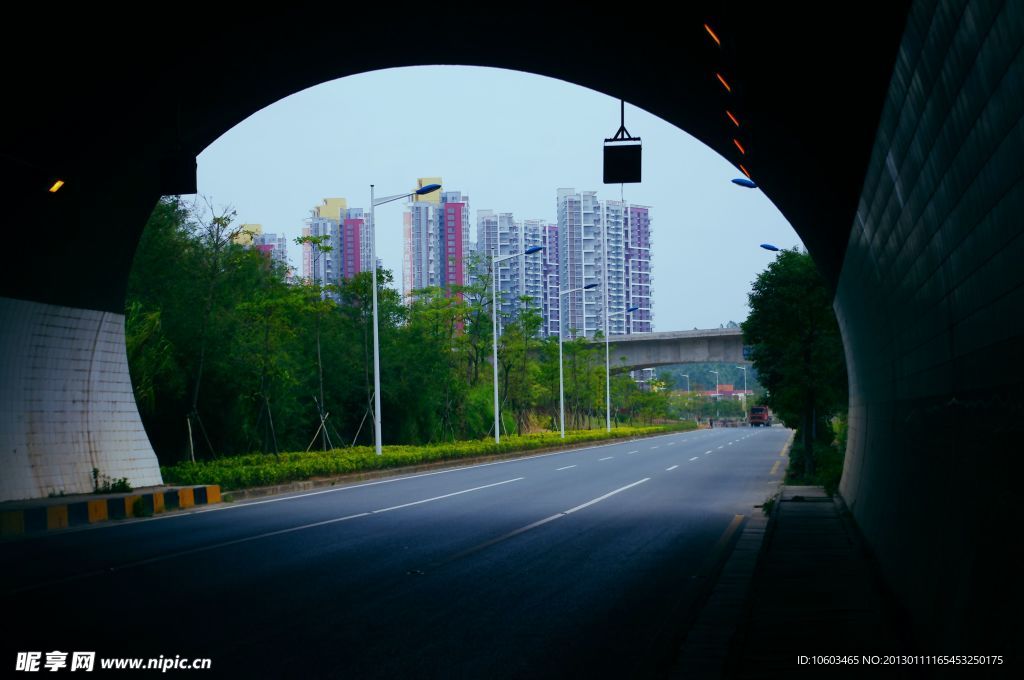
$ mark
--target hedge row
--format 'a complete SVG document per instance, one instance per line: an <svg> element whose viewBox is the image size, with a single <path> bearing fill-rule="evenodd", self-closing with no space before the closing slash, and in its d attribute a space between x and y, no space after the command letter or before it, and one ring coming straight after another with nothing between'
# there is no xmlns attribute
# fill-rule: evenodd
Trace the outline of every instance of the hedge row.
<svg viewBox="0 0 1024 680"><path fill-rule="evenodd" d="M376 455L373 447L364 446L324 451L271 454L251 454L195 463L187 462L160 468L165 483L187 485L218 484L225 490L271 485L306 479L434 462L533 450L582 443L696 429L695 423L689 421L677 424L642 427L618 427L609 434L603 430L574 431L566 434L564 441L557 433L542 433L503 437L499 445L492 440L459 441L418 446L384 446L381 457Z"/></svg>

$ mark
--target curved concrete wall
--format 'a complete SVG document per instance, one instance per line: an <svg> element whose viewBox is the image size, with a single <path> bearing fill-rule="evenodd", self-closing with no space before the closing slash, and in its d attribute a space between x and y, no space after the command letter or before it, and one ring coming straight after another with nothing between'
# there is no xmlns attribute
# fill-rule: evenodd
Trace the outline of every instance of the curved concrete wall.
<svg viewBox="0 0 1024 680"><path fill-rule="evenodd" d="M162 484L159 467L139 416L128 371L123 315L0 298L0 471L0 501L44 497L51 493L87 493L93 490L92 468L114 479L126 477L134 488Z"/></svg>
<svg viewBox="0 0 1024 680"><path fill-rule="evenodd" d="M1013 523L1020 480L1010 473L1021 453L1024 320L1024 2L932 2L915 3L899 53L837 290L835 308L845 340L851 398L849 440L841 491L896 596L913 616L924 654L987 654L1013 650L1021 592L1021 559L1008 557L1016 538Z"/></svg>

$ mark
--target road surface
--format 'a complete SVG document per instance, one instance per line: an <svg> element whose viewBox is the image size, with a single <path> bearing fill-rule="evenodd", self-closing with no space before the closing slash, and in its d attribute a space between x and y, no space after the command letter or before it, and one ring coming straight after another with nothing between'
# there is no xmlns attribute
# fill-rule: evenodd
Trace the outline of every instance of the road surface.
<svg viewBox="0 0 1024 680"><path fill-rule="evenodd" d="M404 476L154 518L0 544L7 664L21 651L93 651L98 657L210 658L211 670L191 674L210 676L389 678L650 677L662 673L741 525L777 486L786 466L779 454L790 432L783 429L726 428L668 435L450 470Z"/></svg>

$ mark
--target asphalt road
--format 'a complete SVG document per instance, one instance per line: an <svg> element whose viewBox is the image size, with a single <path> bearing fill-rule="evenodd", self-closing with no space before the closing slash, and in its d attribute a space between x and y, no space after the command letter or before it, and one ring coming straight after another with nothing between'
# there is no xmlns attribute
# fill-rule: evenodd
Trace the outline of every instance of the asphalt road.
<svg viewBox="0 0 1024 680"><path fill-rule="evenodd" d="M210 657L213 670L186 673L212 677L372 677L505 678L534 677L648 677L661 675L739 528L776 486L785 467L779 456L788 430L738 428L697 431L347 486L0 544L5 664L13 664L17 651L97 651L97 657Z"/></svg>

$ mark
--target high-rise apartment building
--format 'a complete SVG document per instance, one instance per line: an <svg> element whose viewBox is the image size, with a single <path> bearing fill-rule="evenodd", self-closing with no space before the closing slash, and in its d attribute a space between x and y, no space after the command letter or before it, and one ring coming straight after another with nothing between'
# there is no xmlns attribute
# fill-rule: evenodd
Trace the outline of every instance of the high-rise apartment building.
<svg viewBox="0 0 1024 680"><path fill-rule="evenodd" d="M259 234L252 236L252 246L267 255L273 262L288 266L287 247L287 238L283 235L268 232Z"/></svg>
<svg viewBox="0 0 1024 680"><path fill-rule="evenodd" d="M469 197L457 191L441 192L439 204L436 209L435 221L438 235L439 267L438 285L446 289L452 286L463 286L469 283L468 261L470 252L469 227Z"/></svg>
<svg viewBox="0 0 1024 680"><path fill-rule="evenodd" d="M232 242L238 245L247 246L251 246L253 242L254 237L263 234L263 229L262 224L250 223L240 224L238 230L232 238Z"/></svg>
<svg viewBox="0 0 1024 680"><path fill-rule="evenodd" d="M404 245L407 253L405 258L409 263L409 277L403 280L403 293L408 301L413 291L438 285L437 270L437 231L435 221L436 214L435 205L427 202L413 201L407 207L405 221L408 225L408 237Z"/></svg>
<svg viewBox="0 0 1024 680"><path fill-rule="evenodd" d="M605 330L605 305L608 301L608 331L613 335L653 331L653 310L651 302L650 216L648 207L625 204L619 201L599 201L595 192L578 192L570 188L557 190L557 203L560 284L562 291L573 290L597 283L593 290L576 292L562 297L562 332L568 337L583 335L592 336L599 330ZM636 305L641 308L631 316L623 314L627 307Z"/></svg>
<svg viewBox="0 0 1024 680"><path fill-rule="evenodd" d="M436 192L419 196L413 196L411 201L407 206L403 218L404 243L402 289L404 299L409 301L414 290L438 285L438 240L436 224L436 209L440 202L440 195ZM431 184L442 184L440 176L417 179L417 189Z"/></svg>
<svg viewBox="0 0 1024 680"><path fill-rule="evenodd" d="M339 252L340 278L349 279L359 273L370 270L371 248L369 235L366 224L366 218L361 208L348 208L342 212L338 239L334 242Z"/></svg>
<svg viewBox="0 0 1024 680"><path fill-rule="evenodd" d="M603 305L607 300L608 330L612 335L620 335L626 333L627 321L625 311L627 307L626 300L625 271L625 236L628 206L619 201L607 200L602 205L601 229L598 237L599 247L597 253L597 275L602 283L598 297ZM598 328L605 330L604 309L601 309Z"/></svg>
<svg viewBox="0 0 1024 680"><path fill-rule="evenodd" d="M283 235L279 236L274 233L264 233L262 224L250 223L240 224L239 230L232 239L233 243L257 250L263 253L272 260L287 266L288 262L287 251L287 238Z"/></svg>
<svg viewBox="0 0 1024 680"><path fill-rule="evenodd" d="M629 322L626 328L626 333L652 333L654 328L653 305L653 276L651 266L651 231L650 208L646 206L630 205L626 208L624 280L627 305L638 306L639 310L629 316Z"/></svg>
<svg viewBox="0 0 1024 680"><path fill-rule="evenodd" d="M542 313L545 294L544 265L543 251L516 258L520 284L517 299L525 297L529 299L529 304L532 309ZM523 221L521 229L522 238L518 252L523 252L534 247L545 247L547 223L541 220L529 219ZM543 325L541 331L543 333Z"/></svg>
<svg viewBox="0 0 1024 680"><path fill-rule="evenodd" d="M321 204L313 208L305 226L309 233L303 230L304 235L315 237L326 237L324 244L330 247L328 250L313 244L304 244L303 262L309 261L309 270L304 270L303 276L324 285L337 283L341 275L340 258L340 228L343 213L347 210L347 201L343 198L325 198Z"/></svg>
<svg viewBox="0 0 1024 680"><path fill-rule="evenodd" d="M466 285L469 281L469 256L470 252L469 225L469 197L458 191L442 191L415 197L407 206L403 221L404 244L402 282L403 296L408 300L415 290L431 287L448 288L452 286ZM442 180L438 176L417 179L418 188L431 184L441 184Z"/></svg>
<svg viewBox="0 0 1024 680"><path fill-rule="evenodd" d="M549 240L556 239L554 226L540 220L516 221L512 213L497 213L492 210L478 210L477 215L477 231L476 252L480 258L478 276L489 268L492 251L499 258L521 253L534 246L539 246L545 249L541 252L508 259L497 264L497 288L499 311L504 319L517 319L520 311L526 304L549 319L546 296L550 294L550 286L557 288L557 246L550 248ZM544 323L540 330L541 335L548 335L548 324Z"/></svg>
<svg viewBox="0 0 1024 680"><path fill-rule="evenodd" d="M302 258L301 269L301 279L308 280L312 278L313 262L313 253L311 244L307 242L303 241L301 245ZM307 237L311 235L311 229L308 224L302 227L301 232L302 237Z"/></svg>
<svg viewBox="0 0 1024 680"><path fill-rule="evenodd" d="M561 316L560 320L563 336L568 338L594 334L604 316L601 301L602 290L577 290L591 284L600 284L600 273L597 263L602 212L601 205L594 191L576 193L572 188L562 188L557 191L557 216L560 262L560 283L562 291L574 290L578 292L561 296Z"/></svg>
<svg viewBox="0 0 1024 680"><path fill-rule="evenodd" d="M327 249L308 243L303 243L303 277L318 282L322 285L335 284L356 274L370 270L371 246L363 208L349 208L344 198L328 198L312 210L302 232L304 236L326 236Z"/></svg>
<svg viewBox="0 0 1024 680"><path fill-rule="evenodd" d="M560 257L558 229L557 224L544 224L541 244L544 248L540 255L541 261L541 280L542 300L544 323L541 334L545 336L557 336L559 331L559 303L558 299L560 286Z"/></svg>

